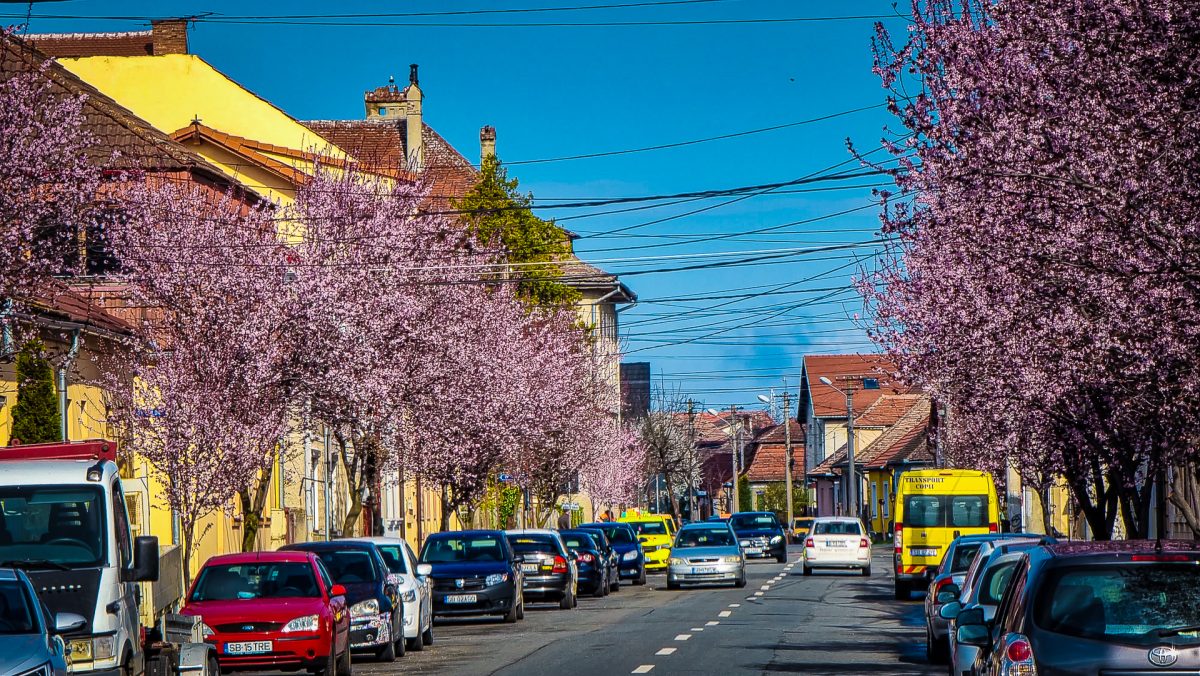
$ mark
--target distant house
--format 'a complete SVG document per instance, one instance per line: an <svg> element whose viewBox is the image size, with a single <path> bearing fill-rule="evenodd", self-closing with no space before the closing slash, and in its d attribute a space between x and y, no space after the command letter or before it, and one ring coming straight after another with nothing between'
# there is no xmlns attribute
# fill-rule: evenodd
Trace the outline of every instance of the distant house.
<svg viewBox="0 0 1200 676"><path fill-rule="evenodd" d="M786 479L787 454L786 449L787 436L784 422L763 429L750 443L748 455L752 458L744 473L751 491L757 498L756 506L762 508L761 497L772 487L783 486ZM797 421L789 419L786 423L790 427L793 467L792 481L794 494L807 493L804 467L805 449L803 428ZM786 500L781 511L786 512Z"/></svg>

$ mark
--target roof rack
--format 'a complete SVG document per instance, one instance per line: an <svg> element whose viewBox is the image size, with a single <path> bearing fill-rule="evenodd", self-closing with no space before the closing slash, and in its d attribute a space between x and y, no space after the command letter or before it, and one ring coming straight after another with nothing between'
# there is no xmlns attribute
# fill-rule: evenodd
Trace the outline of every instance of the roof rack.
<svg viewBox="0 0 1200 676"><path fill-rule="evenodd" d="M117 457L117 444L112 441L101 439L35 444L23 444L12 446L0 447L0 462L19 460L106 460L115 462Z"/></svg>

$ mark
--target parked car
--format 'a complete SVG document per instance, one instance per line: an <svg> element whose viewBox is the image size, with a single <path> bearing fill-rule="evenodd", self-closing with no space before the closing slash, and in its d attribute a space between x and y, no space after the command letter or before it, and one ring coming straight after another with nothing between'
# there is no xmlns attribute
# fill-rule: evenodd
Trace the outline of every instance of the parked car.
<svg viewBox="0 0 1200 676"><path fill-rule="evenodd" d="M52 617L39 598L25 573L16 569L0 569L0 673L43 676L67 676L67 660L65 644L59 634L80 629L88 622L83 616L72 613L58 613Z"/></svg>
<svg viewBox="0 0 1200 676"><path fill-rule="evenodd" d="M924 602L925 620L927 639L926 646L927 656L932 663L944 663L948 656L949 645L947 621L940 616L940 610L943 603L938 597L948 590L954 593L948 596L952 600L957 598L967 572L980 548L986 543L1006 540L1029 539L1029 534L1011 533L984 533L960 536L950 542L940 563L933 573Z"/></svg>
<svg viewBox="0 0 1200 676"><path fill-rule="evenodd" d="M504 531L509 543L516 555L522 557L523 585L523 596L528 600L557 602L560 609L567 610L577 606L578 571L575 557L568 552L557 530L524 529Z"/></svg>
<svg viewBox="0 0 1200 676"><path fill-rule="evenodd" d="M1200 543L1192 541L1142 541L1074 542L1035 547L1023 553L990 624L981 608L960 611L956 619L958 643L982 649L970 673L1062 675L1105 674L1198 673L1200 665Z"/></svg>
<svg viewBox="0 0 1200 676"><path fill-rule="evenodd" d="M615 551L619 556L618 568L620 577L630 579L633 585L644 585L646 581L645 558L642 545L638 539L635 529L627 523L613 522L598 522L583 524L578 528L594 528L603 531Z"/></svg>
<svg viewBox="0 0 1200 676"><path fill-rule="evenodd" d="M1046 542L1037 539L983 542L969 569L959 591L952 585L942 592L940 615L948 624L949 662L951 666L951 673L957 675L969 670L978 655L978 647L958 644L955 634L957 616L962 609L983 608L985 621L991 621L1001 596L1006 589L1013 570L1021 557L1021 553Z"/></svg>
<svg viewBox="0 0 1200 676"><path fill-rule="evenodd" d="M522 558L513 551L502 530L470 530L430 534L422 548L418 573L430 576L433 587L433 608L435 616L465 616L496 615L503 616L505 622L515 622L524 617Z"/></svg>
<svg viewBox="0 0 1200 676"><path fill-rule="evenodd" d="M794 521L793 530L793 543L802 543L810 531L814 517L796 517Z"/></svg>
<svg viewBox="0 0 1200 676"><path fill-rule="evenodd" d="M674 521L668 516L659 514L635 512L631 514L627 511L627 516L621 517L621 522L627 523L633 528L642 547L645 568L649 571L666 569L675 530Z"/></svg>
<svg viewBox="0 0 1200 676"><path fill-rule="evenodd" d="M737 587L744 587L746 583L745 570L745 554L733 530L728 524L709 523L698 523L685 526L680 530L674 541L667 574L667 589L677 589L684 583L718 583L731 582Z"/></svg>
<svg viewBox="0 0 1200 676"><path fill-rule="evenodd" d="M221 670L288 670L305 669L328 676L336 673L343 676L351 672L350 624L345 587L334 582L314 553L295 551L232 554L212 557L203 564L192 585L181 614L200 617L205 640L215 646Z"/></svg>
<svg viewBox="0 0 1200 676"><path fill-rule="evenodd" d="M609 555L605 554L598 542L603 535L595 530L572 530L562 531L560 535L569 552L574 553L577 565L579 591L599 597L607 595L610 588L610 581L614 574Z"/></svg>
<svg viewBox="0 0 1200 676"><path fill-rule="evenodd" d="M773 512L740 512L731 516L729 523L736 535L747 558L766 558L773 557L782 564L787 561L787 538L782 525Z"/></svg>
<svg viewBox="0 0 1200 676"><path fill-rule="evenodd" d="M391 583L396 587L403 606L403 634L408 650L420 651L426 646L433 644L432 586L428 578L417 574L417 559L408 542L400 538L378 537L349 538L352 541L370 542L377 547L387 568Z"/></svg>
<svg viewBox="0 0 1200 676"><path fill-rule="evenodd" d="M805 541L802 563L802 573L810 576L815 568L858 568L863 576L869 576L871 572L871 543L867 536L867 531L860 519L850 517L819 517L814 519L812 529Z"/></svg>
<svg viewBox="0 0 1200 676"><path fill-rule="evenodd" d="M382 661L389 662L405 653L403 608L397 587L389 578L389 572L379 550L373 543L340 540L327 542L309 542L286 545L279 551L307 551L316 554L330 574L334 583L344 586L351 621L350 632L351 649L357 652L370 654Z"/></svg>
<svg viewBox="0 0 1200 676"><path fill-rule="evenodd" d="M727 523L730 517L719 514L712 514L704 520L710 522L722 522Z"/></svg>

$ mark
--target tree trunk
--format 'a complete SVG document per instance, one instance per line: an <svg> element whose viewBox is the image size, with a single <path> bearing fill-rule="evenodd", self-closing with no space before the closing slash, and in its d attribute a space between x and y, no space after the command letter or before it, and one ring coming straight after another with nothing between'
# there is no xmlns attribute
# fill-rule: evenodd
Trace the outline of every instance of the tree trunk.
<svg viewBox="0 0 1200 676"><path fill-rule="evenodd" d="M193 554L195 523L185 521L181 519L180 528L183 542L182 571L184 582L183 586L185 591L191 588L191 576L190 565Z"/></svg>
<svg viewBox="0 0 1200 676"><path fill-rule="evenodd" d="M1042 513L1044 533L1052 536L1054 532L1052 514L1051 491L1051 485L1047 482L1043 482L1038 488L1038 492L1042 503Z"/></svg>
<svg viewBox="0 0 1200 676"><path fill-rule="evenodd" d="M266 467L260 474L252 489L243 489L238 492L243 518L241 552L247 552L258 551L257 535L262 523L262 516L269 494L274 462L268 462Z"/></svg>
<svg viewBox="0 0 1200 676"><path fill-rule="evenodd" d="M1197 477L1197 465L1190 465L1177 471L1171 483L1167 498L1176 508L1195 538L1200 540L1200 509L1197 504L1197 493L1196 489Z"/></svg>
<svg viewBox="0 0 1200 676"><path fill-rule="evenodd" d="M344 436L338 433L337 438L340 456L347 482L349 505L343 521L341 532L341 537L351 537L355 535L355 529L362 511L362 480L360 468L365 449L356 446L353 459L349 454L349 444ZM362 438L356 439L356 444L362 440ZM361 445L365 445L365 441Z"/></svg>
<svg viewBox="0 0 1200 676"><path fill-rule="evenodd" d="M450 518L456 507L451 501L449 486L443 484L441 492L441 501L440 530L444 532L450 530Z"/></svg>

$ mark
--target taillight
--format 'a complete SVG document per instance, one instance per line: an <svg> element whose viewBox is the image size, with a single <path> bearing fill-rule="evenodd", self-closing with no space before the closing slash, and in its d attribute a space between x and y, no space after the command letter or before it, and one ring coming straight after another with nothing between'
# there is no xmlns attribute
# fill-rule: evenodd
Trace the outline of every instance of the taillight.
<svg viewBox="0 0 1200 676"><path fill-rule="evenodd" d="M1010 661L1017 662L1022 662L1028 660L1032 657L1032 652L1030 643L1025 638L1019 638L1009 643L1006 652L1006 656Z"/></svg>
<svg viewBox="0 0 1200 676"><path fill-rule="evenodd" d="M805 546L809 548L815 547L815 543L813 538L807 538L805 542Z"/></svg>
<svg viewBox="0 0 1200 676"><path fill-rule="evenodd" d="M948 577L938 581L934 587L933 591L932 596L935 601L943 589L945 587L953 584L953 579Z"/></svg>
<svg viewBox="0 0 1200 676"><path fill-rule="evenodd" d="M577 560L581 562L592 562L596 559L592 554L588 553L581 553L577 555Z"/></svg>
<svg viewBox="0 0 1200 676"><path fill-rule="evenodd" d="M994 533L998 532L998 524L994 522L990 523L989 524L989 531L990 533Z"/></svg>
<svg viewBox="0 0 1200 676"><path fill-rule="evenodd" d="M566 560L560 556L555 556L552 571L553 574L567 573L568 571Z"/></svg>
<svg viewBox="0 0 1200 676"><path fill-rule="evenodd" d="M1007 644L1004 651L999 672L1001 676L1036 676L1037 672L1036 665L1033 658L1031 645L1027 638L1019 634L1009 634L1006 638Z"/></svg>
<svg viewBox="0 0 1200 676"><path fill-rule="evenodd" d="M898 524L895 528L894 543L895 552L898 556L902 554L903 544L903 530L902 526Z"/></svg>
<svg viewBox="0 0 1200 676"><path fill-rule="evenodd" d="M862 548L866 548L870 546L870 544L868 540L864 538L862 538L859 543L859 547Z"/></svg>

